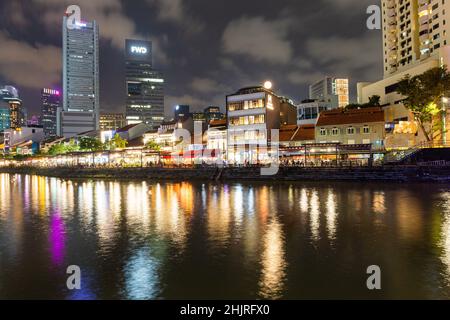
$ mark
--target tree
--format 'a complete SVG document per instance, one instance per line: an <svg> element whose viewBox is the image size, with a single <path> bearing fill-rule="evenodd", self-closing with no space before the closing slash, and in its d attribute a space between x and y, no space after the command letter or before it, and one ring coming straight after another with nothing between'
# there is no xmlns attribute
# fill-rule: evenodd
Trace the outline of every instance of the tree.
<svg viewBox="0 0 450 320"><path fill-rule="evenodd" d="M119 134L115 134L115 135L109 142L109 146L111 150L120 149L124 149L127 147L128 143L128 141L127 141L120 136Z"/></svg>
<svg viewBox="0 0 450 320"><path fill-rule="evenodd" d="M104 147L102 143L98 138L92 137L81 137L79 141L79 146L82 151L100 151L104 149L103 147Z"/></svg>
<svg viewBox="0 0 450 320"><path fill-rule="evenodd" d="M59 155L67 153L67 148L64 144L60 143L56 144L55 144L50 147L48 153L49 154L53 156Z"/></svg>
<svg viewBox="0 0 450 320"><path fill-rule="evenodd" d="M398 84L397 92L405 97L403 101L404 106L414 114L415 120L418 124L428 142L433 141L437 136L442 124L439 115L442 115L441 105L444 97L450 92L450 74L447 70L446 66L431 69L422 74L412 77L408 75Z"/></svg>
<svg viewBox="0 0 450 320"><path fill-rule="evenodd" d="M369 105L372 106L380 106L380 102L381 98L379 95L376 95L369 97Z"/></svg>
<svg viewBox="0 0 450 320"><path fill-rule="evenodd" d="M147 142L147 143L145 147L150 150L157 151L157 152L161 151L161 146L155 142L154 141L151 141Z"/></svg>
<svg viewBox="0 0 450 320"><path fill-rule="evenodd" d="M80 147L79 146L74 139L71 139L67 145L66 144L67 152L71 153L69 152L75 152L80 150Z"/></svg>
<svg viewBox="0 0 450 320"><path fill-rule="evenodd" d="M345 107L345 109L351 110L354 109L361 109L373 107L379 107L380 105L380 96L376 95L369 97L369 102L364 104L360 104L356 103L350 104Z"/></svg>

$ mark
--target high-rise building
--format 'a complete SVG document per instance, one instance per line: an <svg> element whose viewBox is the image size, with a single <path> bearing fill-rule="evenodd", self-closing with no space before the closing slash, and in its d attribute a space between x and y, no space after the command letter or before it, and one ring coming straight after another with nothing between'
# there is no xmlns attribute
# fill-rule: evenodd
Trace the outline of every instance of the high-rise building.
<svg viewBox="0 0 450 320"><path fill-rule="evenodd" d="M164 121L164 79L161 72L153 69L152 58L152 43L149 41L127 39L125 45L126 67L126 90L127 94L126 105L126 118L128 124L134 124L143 122L153 127L159 126Z"/></svg>
<svg viewBox="0 0 450 320"><path fill-rule="evenodd" d="M407 75L412 77L423 73L433 68L450 65L450 1L436 0L382 0L383 32L383 70L384 76L382 80L372 83L358 83L358 102L363 103L368 103L370 96L380 95L380 102L385 111L386 128L390 131L386 139L386 147L390 149L411 147L426 140L420 130L412 133L410 129L403 132L402 128L414 127L415 117L402 103L404 97L397 93L398 83Z"/></svg>
<svg viewBox="0 0 450 320"><path fill-rule="evenodd" d="M63 109L61 113L58 113L58 136L70 137L80 133L99 129L99 111L100 107L99 96L99 30L96 21L77 23L72 30L67 27L67 17L63 17Z"/></svg>
<svg viewBox="0 0 450 320"><path fill-rule="evenodd" d="M9 128L16 130L22 128L25 124L25 118L24 111L22 105L22 101L19 97L18 90L11 86L6 86L0 89L0 100L7 104L7 108L4 103L3 109L9 108Z"/></svg>
<svg viewBox="0 0 450 320"><path fill-rule="evenodd" d="M349 79L339 78L326 77L310 86L309 91L309 98L313 100L317 100L322 102L331 103L333 107L346 107L349 103Z"/></svg>
<svg viewBox="0 0 450 320"><path fill-rule="evenodd" d="M57 136L57 114L59 110L60 106L60 91L57 90L44 88L41 93L41 100L42 104L41 109L41 122L43 127L45 138L53 138Z"/></svg>
<svg viewBox="0 0 450 320"><path fill-rule="evenodd" d="M125 115L122 113L101 113L100 116L100 130L103 131L114 131L127 125L126 122Z"/></svg>
<svg viewBox="0 0 450 320"><path fill-rule="evenodd" d="M6 103L0 100L0 132L2 132L10 128L10 112L9 105Z"/></svg>
<svg viewBox="0 0 450 320"><path fill-rule="evenodd" d="M382 12L384 24L383 28L384 68L384 74L386 78L392 75L405 70L429 58L439 59L440 49L450 43L450 33L446 24L450 21L450 2L441 0L382 0Z"/></svg>

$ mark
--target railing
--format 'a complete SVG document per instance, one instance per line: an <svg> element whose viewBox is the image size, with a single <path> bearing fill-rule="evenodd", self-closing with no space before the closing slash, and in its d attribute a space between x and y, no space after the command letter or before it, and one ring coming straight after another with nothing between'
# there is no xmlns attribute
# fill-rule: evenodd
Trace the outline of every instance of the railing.
<svg viewBox="0 0 450 320"><path fill-rule="evenodd" d="M445 143L442 141L432 141L428 142L423 142L413 147L406 150L392 151L385 155L384 163L397 163L405 160L412 157L420 151L424 149L450 148L450 143Z"/></svg>

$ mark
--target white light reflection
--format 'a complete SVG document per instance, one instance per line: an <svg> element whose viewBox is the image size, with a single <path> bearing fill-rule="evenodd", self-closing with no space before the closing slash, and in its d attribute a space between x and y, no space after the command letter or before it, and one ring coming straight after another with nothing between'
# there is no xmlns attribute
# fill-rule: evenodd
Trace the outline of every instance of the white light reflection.
<svg viewBox="0 0 450 320"><path fill-rule="evenodd" d="M443 251L441 258L442 261L445 265L447 269L446 271L447 275L447 281L450 282L450 193L445 193L443 196L445 200L443 205L444 211L444 216L442 224L441 235L441 244Z"/></svg>
<svg viewBox="0 0 450 320"><path fill-rule="evenodd" d="M156 298L158 291L158 261L149 253L147 248L137 251L136 253L127 263L125 267L125 283L127 299L134 300L148 300Z"/></svg>
<svg viewBox="0 0 450 320"><path fill-rule="evenodd" d="M262 269L260 283L260 289L259 293L262 298L267 299L281 299L284 287L287 263L285 259L284 242L284 238L282 232L282 226L274 216L267 227L267 230L263 237L263 250L261 260Z"/></svg>
<svg viewBox="0 0 450 320"><path fill-rule="evenodd" d="M320 239L320 205L318 193L316 190L312 192L310 204L310 222L311 232L313 240L317 240L316 241Z"/></svg>
<svg viewBox="0 0 450 320"><path fill-rule="evenodd" d="M337 203L336 196L333 191L333 190L330 189L328 194L327 205L327 228L329 239L333 240L336 238L337 220L337 212L336 205Z"/></svg>

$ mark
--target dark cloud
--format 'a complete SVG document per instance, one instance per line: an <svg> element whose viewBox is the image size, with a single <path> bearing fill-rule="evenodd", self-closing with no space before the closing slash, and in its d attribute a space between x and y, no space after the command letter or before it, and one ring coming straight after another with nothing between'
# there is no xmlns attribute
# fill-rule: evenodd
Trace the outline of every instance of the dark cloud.
<svg viewBox="0 0 450 320"><path fill-rule="evenodd" d="M277 91L298 101L307 97L307 85L325 75L349 76L353 87L357 81L372 81L378 79L382 72L381 35L379 31L368 31L365 26L367 6L380 1L362 0L281 0L277 1L261 0L188 0L147 0L135 1L113 0L78 0L84 18L97 20L100 26L101 40L101 102L103 110L124 111L124 57L123 50L125 38L140 38L153 40L155 49L154 64L165 72L167 88L166 112L169 116L175 104L191 104L195 109L214 104L224 105L225 95L243 86L258 84L269 78L273 81ZM25 104L30 109L30 114L38 112L40 88L60 83L61 65L60 55L62 14L70 0L0 0L0 39L2 46L0 53L0 81L18 86L24 96Z"/></svg>

